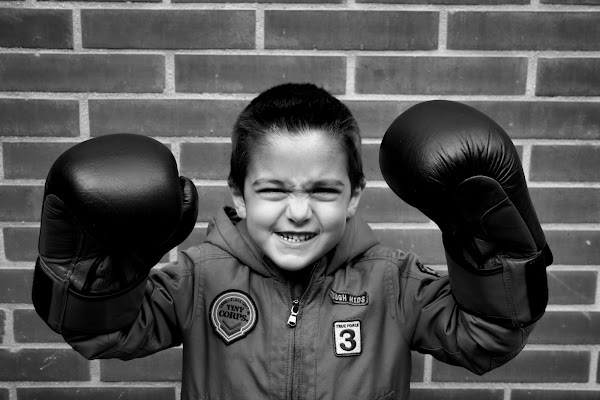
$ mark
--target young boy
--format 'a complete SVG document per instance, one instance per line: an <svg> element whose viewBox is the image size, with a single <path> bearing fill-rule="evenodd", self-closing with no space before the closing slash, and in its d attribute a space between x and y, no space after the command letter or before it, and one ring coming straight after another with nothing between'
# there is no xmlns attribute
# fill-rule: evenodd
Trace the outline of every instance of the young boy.
<svg viewBox="0 0 600 400"><path fill-rule="evenodd" d="M367 224L355 215L365 184L361 162L359 129L348 108L325 91L309 84L286 84L264 91L242 112L233 129L230 186L235 207L221 209L209 227L206 242L180 253L177 261L159 269L150 269L164 253L185 239L195 221L196 198L190 180L178 179L171 158L148 139L129 135L93 139L66 152L51 170L47 183L33 296L37 312L84 357L131 359L183 344L182 399L408 399L412 349L482 374L514 357L523 347L535 321L544 309L534 315L528 302L516 297L507 316L495 304L530 287L532 278L514 281L514 293L497 280L497 268L487 275L474 272L471 246L456 252L460 236L445 235L453 283L422 265L414 254L380 245ZM399 143L382 148L384 175L400 181L400 176L414 177L410 170L391 171L389 154ZM97 159L118 144L120 150L108 167L98 167ZM82 172L90 170L100 185L72 184ZM512 259L498 274L508 278L525 267ZM544 292L529 291L529 303L545 304ZM477 266L487 268L488 259L501 264L505 260L489 254ZM535 251L521 249L527 262L537 259ZM482 240L499 238L486 232L477 243L489 244ZM499 226L495 214L483 227ZM468 299L470 289L482 298ZM151 209L146 218L138 213ZM468 287L476 281L482 288ZM136 240L123 242L126 235ZM79 180L89 182L89 174Z"/></svg>

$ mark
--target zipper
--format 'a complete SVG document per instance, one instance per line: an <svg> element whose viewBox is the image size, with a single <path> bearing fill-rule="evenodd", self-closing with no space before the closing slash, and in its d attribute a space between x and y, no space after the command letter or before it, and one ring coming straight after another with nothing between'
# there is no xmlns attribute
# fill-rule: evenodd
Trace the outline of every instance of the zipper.
<svg viewBox="0 0 600 400"><path fill-rule="evenodd" d="M290 364L289 377L290 386L289 389L290 390L288 399L292 400L294 397L294 379L295 371L296 345L296 334L297 330L293 328L297 326L298 315L300 308L300 300L294 298L294 292L292 283L290 283L290 296L292 299L292 304L288 318L287 323L288 327L292 329L291 360Z"/></svg>
<svg viewBox="0 0 600 400"><path fill-rule="evenodd" d="M292 302L292 306L290 312L290 314L288 318L287 325L293 328L297 325L297 317L299 310L299 300L294 299Z"/></svg>
<svg viewBox="0 0 600 400"><path fill-rule="evenodd" d="M298 321L298 316L300 309L300 302L310 287L313 279L315 270L319 262L318 261L313 264L308 284L300 299L294 298L294 289L292 281L289 284L290 298L292 299L292 303L289 316L288 315L287 325L293 329L292 335L292 347L291 351L290 374L290 391L289 398L294 400L294 382L295 368L296 346L296 329L294 329L297 325ZM296 399L299 394L300 393L296 393Z"/></svg>

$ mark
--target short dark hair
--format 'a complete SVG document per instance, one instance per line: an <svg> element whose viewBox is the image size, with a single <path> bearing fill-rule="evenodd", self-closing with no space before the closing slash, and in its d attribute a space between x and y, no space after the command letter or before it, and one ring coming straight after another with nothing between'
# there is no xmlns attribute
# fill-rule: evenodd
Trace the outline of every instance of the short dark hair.
<svg viewBox="0 0 600 400"><path fill-rule="evenodd" d="M289 134L299 134L313 129L322 131L340 144L346 155L348 174L352 189L365 185L365 179L362 166L360 129L349 108L324 89L308 83L287 83L270 88L259 95L242 111L234 125L232 135L232 149L228 181L229 185L243 192L244 182L251 159L251 152L271 134L277 131L285 131Z"/></svg>

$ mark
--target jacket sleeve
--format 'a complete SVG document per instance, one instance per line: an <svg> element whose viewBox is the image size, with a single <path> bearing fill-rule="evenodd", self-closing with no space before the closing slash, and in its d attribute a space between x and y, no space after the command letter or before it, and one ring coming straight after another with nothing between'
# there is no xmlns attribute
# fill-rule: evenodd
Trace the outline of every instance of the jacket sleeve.
<svg viewBox="0 0 600 400"><path fill-rule="evenodd" d="M477 374L481 375L505 363L516 356L524 347L534 324L523 327L513 327L503 326L464 311L455 300L448 276L440 276L422 264L413 253L408 253L401 264L400 270L399 303L400 321L404 322L402 328L413 350L431 355L443 362L464 367Z"/></svg>
<svg viewBox="0 0 600 400"><path fill-rule="evenodd" d="M161 268L153 268L149 274L142 303L136 319L130 327L113 333L99 335L71 336L63 335L64 339L78 352L88 359L103 358L118 358L124 360L141 357L152 354L160 350L180 345L184 334L191 324L194 316L194 306L196 302L196 270L193 262L187 252L180 252L177 261L166 265Z"/></svg>

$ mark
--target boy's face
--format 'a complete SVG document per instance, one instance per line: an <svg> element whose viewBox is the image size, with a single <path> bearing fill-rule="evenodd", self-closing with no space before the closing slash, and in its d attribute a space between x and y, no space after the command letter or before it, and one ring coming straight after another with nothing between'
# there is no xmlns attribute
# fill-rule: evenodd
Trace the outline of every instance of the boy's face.
<svg viewBox="0 0 600 400"><path fill-rule="evenodd" d="M343 235L347 219L355 213L362 191L362 186L352 191L346 165L346 157L338 144L319 131L310 131L299 135L270 135L266 143L253 151L244 187L244 194L232 188L233 200L239 217L246 219L249 234L259 249L280 268L291 271L299 270L312 264L335 246Z"/></svg>

